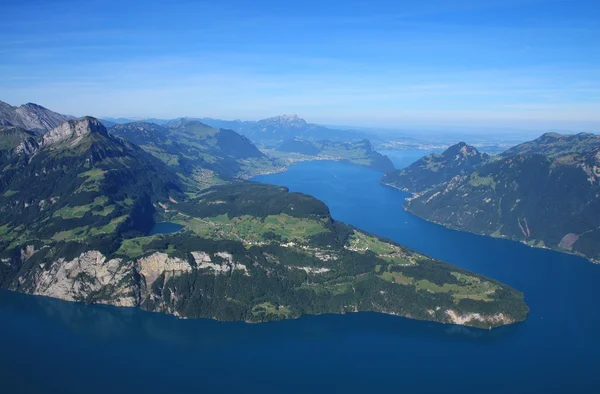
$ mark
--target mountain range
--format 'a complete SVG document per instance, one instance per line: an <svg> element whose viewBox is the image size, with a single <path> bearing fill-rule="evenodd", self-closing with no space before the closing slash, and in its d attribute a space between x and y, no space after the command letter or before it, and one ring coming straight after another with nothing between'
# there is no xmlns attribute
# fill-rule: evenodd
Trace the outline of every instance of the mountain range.
<svg viewBox="0 0 600 394"><path fill-rule="evenodd" d="M415 194L406 203L405 208L410 212L425 219L453 228L491 236L508 238L535 246L549 248L579 254L597 262L600 257L600 136L588 133L569 135L547 133L536 139L516 146L497 156L486 157L463 143L452 147L442 154L423 158L404 170L387 173L381 181ZM454 154L457 150L468 150L470 159Z"/></svg>
<svg viewBox="0 0 600 394"><path fill-rule="evenodd" d="M112 118L99 120L109 131L138 145L164 162L205 186L222 182L224 178L249 178L257 174L282 171L285 166L299 160L320 159L346 161L384 171L393 170L393 164L389 159L374 150L369 140L360 140L357 132L338 130L308 123L295 115L284 115L255 122L247 121L225 121L207 118L148 119L136 120L125 118ZM25 131L32 130L37 133L49 130L51 124L58 124L74 117L59 114L36 104L26 104L18 108L2 103L5 109L0 114L0 129L16 125ZM310 157L293 157L283 154L290 151L278 148L293 140L302 140L303 136L307 138L307 143L319 145L319 153ZM32 115L26 109L35 110L36 119L47 119L44 124L31 124ZM273 157L268 157L259 151L254 144L258 144ZM233 158L231 149L239 150ZM197 143L199 139L205 140L201 144ZM218 150L213 149L217 144Z"/></svg>
<svg viewBox="0 0 600 394"><path fill-rule="evenodd" d="M259 173L266 173L281 170L282 165L260 152L251 141L235 132L227 129L214 129L198 121L180 119L169 122L164 126L145 122L139 122L116 125L108 129L111 134L124 138L136 144L178 172L203 186L208 186L219 183L235 178L247 178Z"/></svg>
<svg viewBox="0 0 600 394"><path fill-rule="evenodd" d="M232 131L218 131L199 122L185 120L164 126L130 125L110 131L92 117L68 121L40 135L14 128L0 136L3 140L0 167L0 285L11 290L82 302L130 306L187 317L209 317L221 320L265 321L297 317L306 314L374 311L421 319L489 328L524 320L528 312L522 294L506 285L419 254L400 245L333 220L326 205L312 197L276 186L262 185L227 176L235 171L226 162L264 158L248 140ZM206 188L190 176L188 166L214 172L224 182ZM183 229L166 234L150 234L157 221L178 224Z"/></svg>
<svg viewBox="0 0 600 394"><path fill-rule="evenodd" d="M335 129L320 125L309 123L296 115L282 115L255 121L227 120L208 118L179 118L174 120L164 119L145 119L139 120L124 118L113 118L101 119L108 128L115 125L140 121L164 125L174 121L198 121L217 129L229 129L247 137L256 144L271 146L282 141L297 138L312 141L324 140L345 141L352 141L374 136L359 131Z"/></svg>
<svg viewBox="0 0 600 394"><path fill-rule="evenodd" d="M73 118L73 117L57 113L49 110L37 104L29 103L16 107L10 105L0 100L0 126L11 126L23 128L23 129L36 132L44 132L56 127L66 121Z"/></svg>

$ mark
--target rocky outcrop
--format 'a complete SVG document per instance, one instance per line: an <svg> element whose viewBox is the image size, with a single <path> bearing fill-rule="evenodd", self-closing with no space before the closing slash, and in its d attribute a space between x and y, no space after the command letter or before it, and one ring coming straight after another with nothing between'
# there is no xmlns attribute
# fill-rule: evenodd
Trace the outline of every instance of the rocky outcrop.
<svg viewBox="0 0 600 394"><path fill-rule="evenodd" d="M20 290L28 293L56 298L68 301L81 301L91 303L101 303L119 306L139 306L146 298L156 301L152 291L152 285L161 277L164 284L170 279L190 272L194 269L186 259L172 257L165 253L157 252L133 261L125 261L120 258L109 259L98 251L88 251L71 260L60 258L47 269L41 265L30 278L20 278ZM212 269L215 274L232 272L238 270L249 276L248 268L244 265L234 262L232 255L226 252L219 252L214 255L220 260L214 264L209 253L199 251L192 253L198 269ZM27 246L20 252L23 262L37 252L32 246ZM162 307L158 310L168 311Z"/></svg>
<svg viewBox="0 0 600 394"><path fill-rule="evenodd" d="M460 314L453 310L446 310L446 314L448 317L451 323L462 325L474 325L471 323L477 322L487 324L491 327L496 326L500 324L510 324L515 322L514 319L502 313L498 313L493 315L485 315L478 313L474 313Z"/></svg>
<svg viewBox="0 0 600 394"><path fill-rule="evenodd" d="M152 284L162 275L164 275L164 282L167 282L171 277L178 276L185 272L189 272L193 269L188 262L182 259L175 257L170 257L165 253L157 252L153 254L137 260L135 266L144 281L145 294L149 293Z"/></svg>
<svg viewBox="0 0 600 394"><path fill-rule="evenodd" d="M213 271L215 275L229 273L236 270L242 271L246 275L250 275L246 265L234 262L233 257L230 253L224 252L219 252L214 255L218 256L221 260L221 262L213 262L209 254L202 252L191 252L199 269L208 269Z"/></svg>
<svg viewBox="0 0 600 394"><path fill-rule="evenodd" d="M80 120L72 120L64 123L43 135L41 145L44 146L55 144L68 140L73 140L74 144L79 138L92 133L97 133L107 135L106 129L102 123L94 118L86 117Z"/></svg>
<svg viewBox="0 0 600 394"><path fill-rule="evenodd" d="M28 138L20 142L18 146L14 149L16 154L21 154L26 156L30 156L37 152L39 148L39 144L32 138Z"/></svg>
<svg viewBox="0 0 600 394"><path fill-rule="evenodd" d="M138 287L133 279L133 264L129 262L124 262L120 259L107 259L103 254L97 251L88 251L71 260L60 259L52 264L49 269L40 268L34 275L33 284L25 291L33 294L42 295L70 301L80 301L110 304L120 306L134 306L138 304Z"/></svg>

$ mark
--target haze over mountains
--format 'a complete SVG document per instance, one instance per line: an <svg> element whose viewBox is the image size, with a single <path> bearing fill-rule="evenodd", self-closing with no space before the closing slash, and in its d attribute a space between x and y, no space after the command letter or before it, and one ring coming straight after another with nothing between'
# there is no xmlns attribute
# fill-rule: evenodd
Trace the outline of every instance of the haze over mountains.
<svg viewBox="0 0 600 394"><path fill-rule="evenodd" d="M367 133L350 130L342 130L330 128L315 124L309 123L296 115L282 115L256 121L229 120L225 120L210 118L177 118L188 121L199 121L209 126L220 129L229 129L237 132L249 138L254 142L260 144L271 144L285 140L295 138L299 138L313 141L320 140L356 140L364 137ZM104 122L109 127L121 123L129 123L137 120L123 118L107 118ZM141 121L165 125L175 120L163 119L142 119Z"/></svg>

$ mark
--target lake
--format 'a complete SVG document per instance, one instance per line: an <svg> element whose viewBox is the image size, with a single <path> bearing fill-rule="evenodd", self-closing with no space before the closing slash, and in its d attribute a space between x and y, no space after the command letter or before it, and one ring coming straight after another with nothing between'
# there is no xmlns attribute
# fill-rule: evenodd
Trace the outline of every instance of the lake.
<svg viewBox="0 0 600 394"><path fill-rule="evenodd" d="M153 225L153 226L148 234L149 236L159 234L167 234L176 232L184 228L185 227L181 225L176 223L166 222L158 222Z"/></svg>
<svg viewBox="0 0 600 394"><path fill-rule="evenodd" d="M295 320L262 324L224 323L208 320L179 320L171 316L144 312L137 309L82 305L4 291L0 292L0 383L3 392L115 393L120 392L171 393L178 392L341 392L356 393L391 392L424 393L437 392L460 393L553 393L596 392L600 384L600 309L597 302L600 267L578 257L526 246L518 243L453 231L412 216L401 209L406 193L378 184L381 173L364 167L336 162L303 162L291 167L287 172L257 177L257 181L287 186L291 190L313 195L328 204L334 218L399 242L419 251L507 283L524 292L532 313L525 322L490 331L419 321L372 313L340 315L308 316Z"/></svg>

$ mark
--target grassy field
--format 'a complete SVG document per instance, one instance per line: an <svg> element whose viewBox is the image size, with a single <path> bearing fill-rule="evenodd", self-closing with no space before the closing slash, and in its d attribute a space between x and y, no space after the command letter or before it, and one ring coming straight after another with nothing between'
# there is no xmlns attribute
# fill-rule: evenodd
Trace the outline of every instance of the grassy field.
<svg viewBox="0 0 600 394"><path fill-rule="evenodd" d="M230 219L226 214L208 218L196 218L185 216L180 214L174 218L170 220L184 226L201 236L213 239L236 239L245 243L266 241L268 232L280 237L284 241L293 241L302 242L308 237L327 231L323 223L319 221L293 217L285 214L267 216L264 219L247 215L236 217Z"/></svg>
<svg viewBox="0 0 600 394"><path fill-rule="evenodd" d="M123 223L128 217L128 215L124 215L119 217L118 217L111 220L110 223L100 228L94 228L90 230L90 235L97 235L110 233L115 232L119 224Z"/></svg>
<svg viewBox="0 0 600 394"><path fill-rule="evenodd" d="M291 316L291 312L288 307L280 305L276 306L270 302L264 302L254 306L252 309L252 314L257 317L269 315L275 315L283 317Z"/></svg>
<svg viewBox="0 0 600 394"><path fill-rule="evenodd" d="M126 255L131 258L135 258L143 254L143 247L152 241L155 237L150 236L148 237L141 237L129 239L123 241L120 247L117 251L117 253Z"/></svg>
<svg viewBox="0 0 600 394"><path fill-rule="evenodd" d="M473 186L479 186L490 187L495 190L496 184L496 183L493 178L494 177L489 176L485 177L480 177L478 173L474 172L471 176L469 180L469 183Z"/></svg>
<svg viewBox="0 0 600 394"><path fill-rule="evenodd" d="M93 203L81 206L76 206L72 207L68 206L62 208L56 211L53 216L56 217L61 217L65 219L80 218L84 216L87 212L91 210L95 207L103 207L108 200L106 197L102 196L100 197L96 197ZM113 205L112 208L106 207L101 211L94 211L93 214L98 215L104 216L110 213L115 209Z"/></svg>
<svg viewBox="0 0 600 394"><path fill-rule="evenodd" d="M76 192L89 191L99 191L99 183L104 179L104 175L107 171L95 168L79 174L79 177L86 177L86 179L81 187Z"/></svg>
<svg viewBox="0 0 600 394"><path fill-rule="evenodd" d="M98 235L111 233L116 231L119 224L125 221L128 217L128 215L124 215L113 219L106 225L102 227L96 228L90 228L90 226L86 226L74 228L70 230L62 231L55 233L52 237L53 240L58 241L68 241L84 239L89 236L94 236Z"/></svg>
<svg viewBox="0 0 600 394"><path fill-rule="evenodd" d="M415 261L412 255L407 253L401 248L390 243L385 242L374 237L358 231L355 231L353 235L350 237L348 249L361 253L366 253L367 251L371 251L377 254L381 258L396 265L405 266L414 265Z"/></svg>
<svg viewBox="0 0 600 394"><path fill-rule="evenodd" d="M455 302L459 302L462 299L468 298L468 299L484 301L494 301L491 297L499 287L487 281L482 281L478 278L454 272L451 274L457 278L460 284L454 284L445 283L442 287L427 280L415 280L414 278L407 276L400 272L384 272L378 276L385 280L401 285L413 285L417 290L428 291L432 293L447 293L451 294Z"/></svg>

